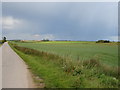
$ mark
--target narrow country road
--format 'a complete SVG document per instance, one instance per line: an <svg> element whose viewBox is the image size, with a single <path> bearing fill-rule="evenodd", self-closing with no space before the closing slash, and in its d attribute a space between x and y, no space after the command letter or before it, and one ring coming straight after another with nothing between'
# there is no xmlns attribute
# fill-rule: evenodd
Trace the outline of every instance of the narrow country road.
<svg viewBox="0 0 120 90"><path fill-rule="evenodd" d="M2 48L0 46L0 90L2 89Z"/></svg>
<svg viewBox="0 0 120 90"><path fill-rule="evenodd" d="M8 44L7 42L3 44L2 47L2 88L34 88L34 84L32 78L32 77L28 69L27 70L27 66L24 62L11 48Z"/></svg>

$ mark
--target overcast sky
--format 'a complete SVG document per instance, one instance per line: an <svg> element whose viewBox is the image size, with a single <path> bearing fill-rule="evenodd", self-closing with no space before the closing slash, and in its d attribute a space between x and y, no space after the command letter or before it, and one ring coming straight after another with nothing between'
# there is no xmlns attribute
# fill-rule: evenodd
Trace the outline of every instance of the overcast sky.
<svg viewBox="0 0 120 90"><path fill-rule="evenodd" d="M3 24L2 22L3 27L3 31L2 36L6 36L9 39L15 39L34 40L48 39L53 40L67 40L83 40L92 41L102 39L117 40L118 32L118 3L116 2L75 2L77 3L69 2L65 3L56 2L58 3L50 2L26 2L19 3L21 2L3 2L2 5L2 16Z"/></svg>
<svg viewBox="0 0 120 90"><path fill-rule="evenodd" d="M2 6L0 2L0 41L2 38Z"/></svg>

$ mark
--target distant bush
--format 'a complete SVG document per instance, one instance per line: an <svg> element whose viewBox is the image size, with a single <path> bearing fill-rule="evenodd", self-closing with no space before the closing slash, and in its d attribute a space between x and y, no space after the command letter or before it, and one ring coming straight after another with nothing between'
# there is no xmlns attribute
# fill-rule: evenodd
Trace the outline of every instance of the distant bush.
<svg viewBox="0 0 120 90"><path fill-rule="evenodd" d="M44 39L41 41L51 41L48 39Z"/></svg>
<svg viewBox="0 0 120 90"><path fill-rule="evenodd" d="M21 42L21 40L12 40L15 42Z"/></svg>
<svg viewBox="0 0 120 90"><path fill-rule="evenodd" d="M95 43L110 43L110 41L108 40L99 40Z"/></svg>
<svg viewBox="0 0 120 90"><path fill-rule="evenodd" d="M7 37L3 37L2 43L3 43L7 41L6 38Z"/></svg>

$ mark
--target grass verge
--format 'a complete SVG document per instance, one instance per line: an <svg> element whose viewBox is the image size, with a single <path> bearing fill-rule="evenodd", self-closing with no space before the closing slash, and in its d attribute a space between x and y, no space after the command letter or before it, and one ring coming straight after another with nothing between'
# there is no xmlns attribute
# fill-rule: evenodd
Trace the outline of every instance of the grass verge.
<svg viewBox="0 0 120 90"><path fill-rule="evenodd" d="M119 86L118 79L119 81L119 74L117 68L112 68L108 66L104 66L98 61L94 59L92 59L85 61L74 61L68 58L62 58L56 55L44 52L41 52L33 49L29 49L24 47L22 47L9 43L10 45L20 56L26 62L30 68L33 74L37 76L42 78L44 81L46 89L47 88L118 88Z"/></svg>

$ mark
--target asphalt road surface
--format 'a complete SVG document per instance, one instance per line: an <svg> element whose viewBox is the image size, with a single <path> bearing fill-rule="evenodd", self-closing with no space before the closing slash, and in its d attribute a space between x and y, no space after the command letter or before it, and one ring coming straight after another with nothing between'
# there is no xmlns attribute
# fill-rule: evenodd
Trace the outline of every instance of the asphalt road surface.
<svg viewBox="0 0 120 90"><path fill-rule="evenodd" d="M34 85L32 77L28 69L27 70L27 66L24 62L11 48L8 44L7 42L3 44L2 47L2 88L34 88ZM1 67L1 63L0 65Z"/></svg>

